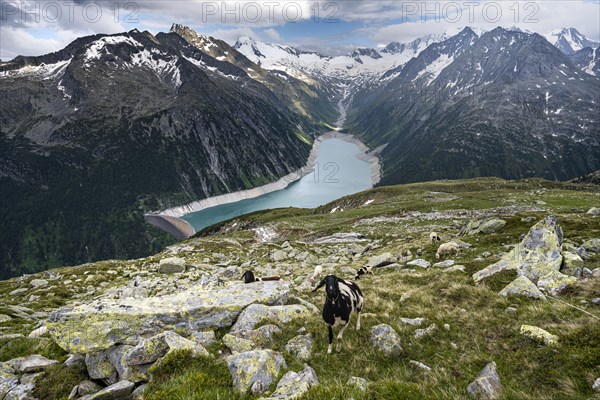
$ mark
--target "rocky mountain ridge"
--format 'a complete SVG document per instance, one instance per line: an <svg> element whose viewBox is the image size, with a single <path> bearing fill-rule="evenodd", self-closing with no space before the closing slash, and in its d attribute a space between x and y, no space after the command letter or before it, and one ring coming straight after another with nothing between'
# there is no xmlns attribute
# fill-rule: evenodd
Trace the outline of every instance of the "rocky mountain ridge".
<svg viewBox="0 0 600 400"><path fill-rule="evenodd" d="M182 35L174 32L153 35L135 30L115 35L96 35L76 40L62 51L39 57L19 57L0 66L0 114L1 130L0 177L3 187L2 212L4 239L1 245L2 277L64 264L118 257L137 257L155 251L167 241L167 237L144 225L142 212L268 183L297 169L306 163L313 133L328 130L327 123L336 120L335 108L320 89L281 75L268 74L250 62L222 41L195 42L199 37L180 27ZM216 53L217 47L231 56L226 59Z"/></svg>

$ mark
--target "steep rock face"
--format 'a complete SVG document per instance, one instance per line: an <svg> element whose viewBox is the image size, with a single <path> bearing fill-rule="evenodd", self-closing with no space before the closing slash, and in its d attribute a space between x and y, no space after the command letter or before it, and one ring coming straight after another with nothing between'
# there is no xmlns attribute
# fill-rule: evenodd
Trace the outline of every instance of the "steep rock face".
<svg viewBox="0 0 600 400"><path fill-rule="evenodd" d="M484 176L497 176L508 178L539 176L551 179L567 179L597 170L600 165L600 122L598 108L600 101L600 80L576 68L568 57L538 35L509 31L499 28L478 37L467 27L462 33L442 42L431 45L412 60L385 86L361 92L362 100L354 101L349 112L348 126L374 147L387 145L382 152L384 171L383 184L420 181L433 179Z"/></svg>
<svg viewBox="0 0 600 400"><path fill-rule="evenodd" d="M79 39L59 52L39 57L19 57L0 66L0 177L3 193L0 205L3 237L11 237L0 245L1 266L0 277L47 267L117 257L135 258L158 250L167 240L143 224L143 212L237 190L246 189L280 178L304 165L310 150L310 133L321 130L319 117L308 116L318 103L323 119L334 107L319 99L318 90L307 85L278 85L286 79L274 77L265 84L260 74L243 68L250 61L230 47L231 62L191 44L177 33L161 33L156 36L135 30L115 35L97 35Z"/></svg>

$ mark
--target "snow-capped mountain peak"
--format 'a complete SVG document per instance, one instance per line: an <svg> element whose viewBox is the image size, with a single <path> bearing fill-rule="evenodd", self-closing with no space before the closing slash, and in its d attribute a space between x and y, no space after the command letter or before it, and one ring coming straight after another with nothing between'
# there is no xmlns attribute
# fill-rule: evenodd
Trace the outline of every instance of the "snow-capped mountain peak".
<svg viewBox="0 0 600 400"><path fill-rule="evenodd" d="M600 46L600 43L591 40L574 28L564 28L552 31L544 35L547 40L565 54L570 55L586 47L596 48Z"/></svg>

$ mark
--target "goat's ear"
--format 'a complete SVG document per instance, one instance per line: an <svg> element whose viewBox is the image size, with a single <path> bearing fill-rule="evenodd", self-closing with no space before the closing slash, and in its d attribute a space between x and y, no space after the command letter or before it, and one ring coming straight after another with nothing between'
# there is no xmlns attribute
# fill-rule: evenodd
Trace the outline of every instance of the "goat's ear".
<svg viewBox="0 0 600 400"><path fill-rule="evenodd" d="M325 279L321 280L317 287L315 289L314 288L312 292L315 292L320 288L326 284Z"/></svg>

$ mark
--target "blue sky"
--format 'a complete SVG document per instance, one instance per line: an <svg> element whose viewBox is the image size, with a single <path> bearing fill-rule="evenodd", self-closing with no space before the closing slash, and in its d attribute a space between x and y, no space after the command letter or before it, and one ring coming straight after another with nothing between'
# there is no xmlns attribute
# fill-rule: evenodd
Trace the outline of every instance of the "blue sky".
<svg viewBox="0 0 600 400"><path fill-rule="evenodd" d="M499 26L509 27L516 26L542 34L563 27L574 27L593 40L600 40L600 4L598 0L512 1L371 1L367 0L347 1L274 1L171 1L155 0L142 2L106 0L92 2L85 0L62 1L0 0L0 58L5 61L19 55L40 55L61 49L77 37L98 33L117 33L135 28L156 33L168 30L173 22L188 25L200 33L214 36L232 43L240 36L249 36L259 40L288 44L306 50L315 50L327 54L345 53L358 46L378 47L393 41L409 41L421 35L458 32L465 25L489 29Z"/></svg>

